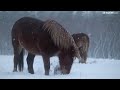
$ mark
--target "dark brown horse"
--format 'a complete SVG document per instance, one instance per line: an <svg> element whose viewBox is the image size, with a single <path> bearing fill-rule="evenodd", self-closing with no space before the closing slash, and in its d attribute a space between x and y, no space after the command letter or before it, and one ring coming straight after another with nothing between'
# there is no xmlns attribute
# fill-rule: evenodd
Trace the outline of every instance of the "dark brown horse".
<svg viewBox="0 0 120 90"><path fill-rule="evenodd" d="M45 73L45 75L49 75L50 63L50 57L55 56L55 55L59 57L60 68L62 73L65 74L69 74L71 69L71 67L73 63L74 57L76 57L80 59L80 55L79 50L72 36L57 22L53 20L42 21L35 18L28 17L24 17L18 20L17 20L13 26L12 31L12 42L14 53L14 67L13 71L16 72L17 70L17 65L19 69L19 71L23 71L23 65L24 67L23 58L23 51L24 49L28 51L29 54L27 58L28 68L29 73L34 73L34 72L30 67L33 65L32 62L36 54L37 55L41 55L43 58Z"/></svg>
<svg viewBox="0 0 120 90"><path fill-rule="evenodd" d="M81 61L79 61L79 63L86 63L86 60L87 60L88 47L89 48L89 36L86 34L85 33L76 33L76 34L74 34L72 36L77 46L78 46L80 54L82 60ZM27 56L27 63L29 68L28 70L29 72L34 72L34 69L33 69L34 57L35 57L35 55L33 55L31 53L28 53L28 56ZM59 70L59 67L58 68L56 68L56 70ZM58 56L60 58L60 56L59 56L60 54L58 54ZM62 54L62 53L61 53ZM63 55L64 56L64 55ZM57 72L57 71L56 72Z"/></svg>
<svg viewBox="0 0 120 90"><path fill-rule="evenodd" d="M86 63L88 51L89 45L89 36L87 34L83 33L75 33L77 34L73 34L72 37L73 37L75 42L79 49L82 61L81 59L82 64L83 63ZM80 62L79 61L79 63L80 63Z"/></svg>

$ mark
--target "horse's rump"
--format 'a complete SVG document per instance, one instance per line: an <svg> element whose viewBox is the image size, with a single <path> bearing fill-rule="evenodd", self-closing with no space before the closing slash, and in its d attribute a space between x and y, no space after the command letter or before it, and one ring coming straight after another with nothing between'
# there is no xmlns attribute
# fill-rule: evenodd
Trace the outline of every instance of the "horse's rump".
<svg viewBox="0 0 120 90"><path fill-rule="evenodd" d="M41 29L43 24L43 21L39 20L35 18L28 17L24 17L22 18L18 20L17 20L13 26L12 31L12 39L14 39L15 37L16 41L17 42L18 42L20 46L24 48L28 51L32 53L38 54L40 50L38 46L39 46L39 42L41 41L42 42L46 41L42 39L46 36L44 36Z"/></svg>

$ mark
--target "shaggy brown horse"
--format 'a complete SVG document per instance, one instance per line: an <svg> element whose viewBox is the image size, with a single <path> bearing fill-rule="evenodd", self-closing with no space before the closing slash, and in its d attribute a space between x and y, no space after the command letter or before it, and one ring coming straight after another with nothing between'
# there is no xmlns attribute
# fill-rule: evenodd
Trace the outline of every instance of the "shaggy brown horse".
<svg viewBox="0 0 120 90"><path fill-rule="evenodd" d="M76 57L80 59L80 55L79 50L72 36L57 22L53 20L50 20L42 21L35 18L29 17L24 17L18 20L17 20L13 26L11 34L12 34L12 42L14 53L14 67L13 71L16 72L17 70L17 65L19 70L19 71L23 71L23 65L24 67L23 58L23 51L24 49L28 51L29 55L28 54L27 61L28 65L28 69L29 73L34 73L34 72L30 67L33 65L32 62L36 54L37 55L41 55L43 58L45 73L45 75L49 75L50 63L50 57L55 56L55 55L59 57L59 60L61 72L63 74L69 74L71 69L71 67L73 63L74 57ZM28 62L29 61L30 59L30 62Z"/></svg>
<svg viewBox="0 0 120 90"><path fill-rule="evenodd" d="M87 34L84 33L77 33L77 34L74 34L72 36L74 38L74 41L75 41L76 45L78 46L80 53L81 56L81 59L83 59L83 60L81 60L81 63L86 63L86 60L87 60L88 47L89 48L89 36ZM80 60L79 63L80 63ZM83 62L82 62L83 61Z"/></svg>
<svg viewBox="0 0 120 90"><path fill-rule="evenodd" d="M81 58L83 60L79 61L79 63L86 63L86 60L87 60L88 47L89 48L89 36L86 34L85 33L76 33L76 34L74 34L72 36L77 46L78 46ZM31 53L28 53L28 56L27 56L27 63L29 68L28 71L34 72L34 69L33 69L34 57L35 57L35 55L33 55ZM56 72L57 72L57 70L59 70L59 67L58 68L56 68ZM61 57L59 56L60 54L58 54L59 59ZM62 53L61 53L62 54ZM64 56L64 55L63 55Z"/></svg>

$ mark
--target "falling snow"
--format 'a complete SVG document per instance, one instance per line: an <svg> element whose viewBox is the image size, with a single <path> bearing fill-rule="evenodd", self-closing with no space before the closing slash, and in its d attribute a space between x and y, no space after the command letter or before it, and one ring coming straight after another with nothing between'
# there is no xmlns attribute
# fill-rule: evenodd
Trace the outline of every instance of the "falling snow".
<svg viewBox="0 0 120 90"><path fill-rule="evenodd" d="M79 78L77 79L84 78L120 78L119 65L120 67L120 38L119 40L120 34L119 30L120 28L120 11L0 11L0 62L0 78ZM89 36L90 40L90 44L88 54L88 63L86 64L79 64L75 62L72 68L71 73L70 75L54 75L53 69L57 63L56 58L54 58L53 62L51 64L50 76L46 77L45 75L44 77L44 72L42 60L39 63L39 59L37 56L34 67L36 73L33 75L27 73L27 67L25 63L25 69L23 73L17 72L19 73L15 73L11 72L13 67L13 56L1 56L4 55L13 55L13 50L11 36L11 30L15 21L25 16L34 17L44 21L48 19L52 19L58 21L70 34L77 33L82 32L80 33L85 33ZM13 41L15 40L14 38ZM100 58L102 59L97 59Z"/></svg>

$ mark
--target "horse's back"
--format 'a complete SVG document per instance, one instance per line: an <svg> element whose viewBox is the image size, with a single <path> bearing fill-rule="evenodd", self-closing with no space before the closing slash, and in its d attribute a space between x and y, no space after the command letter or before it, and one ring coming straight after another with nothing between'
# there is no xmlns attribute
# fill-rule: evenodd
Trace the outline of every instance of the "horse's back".
<svg viewBox="0 0 120 90"><path fill-rule="evenodd" d="M42 29L44 22L38 19L29 17L24 17L16 21L13 27L12 32L13 35L12 35L16 40L17 42L18 40L19 44L29 52L36 54L42 54L39 52L44 52L44 53L48 52L46 53L56 52L57 46L56 48L48 32Z"/></svg>
<svg viewBox="0 0 120 90"><path fill-rule="evenodd" d="M21 32L23 29L23 31L27 29L28 30L34 30L32 29L36 30L36 29L41 27L43 23L44 22L40 20L35 18L29 17L25 17L21 18L15 22L15 24L13 26L13 31L15 27L15 31L16 30L20 29Z"/></svg>

